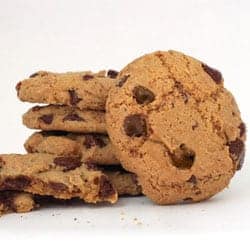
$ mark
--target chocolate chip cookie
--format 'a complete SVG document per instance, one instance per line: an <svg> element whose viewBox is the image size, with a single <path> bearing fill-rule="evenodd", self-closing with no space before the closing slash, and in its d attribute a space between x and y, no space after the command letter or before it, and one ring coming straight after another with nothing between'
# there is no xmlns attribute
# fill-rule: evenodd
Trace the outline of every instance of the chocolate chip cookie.
<svg viewBox="0 0 250 250"><path fill-rule="evenodd" d="M77 134L57 131L51 132L42 131L44 132L37 132L30 136L25 143L25 148L28 153L46 153L58 155L63 156L80 156L83 162L90 162L95 163L101 165L113 165L120 164L116 157L113 147L107 135L99 134Z"/></svg>
<svg viewBox="0 0 250 250"><path fill-rule="evenodd" d="M0 155L0 191L7 190L23 191L34 194L50 196L60 199L64 199L79 198L89 203L94 203L106 201L114 204L117 200L117 193L107 176L100 171L92 168L92 165L82 164L80 157L65 157L55 156L48 154L40 154L17 155Z"/></svg>
<svg viewBox="0 0 250 250"><path fill-rule="evenodd" d="M34 103L57 104L63 104L80 108L81 109L105 110L105 104L109 90L115 84L116 80L117 72L113 70L101 71L97 73L93 73L89 71L83 72L54 73L50 72L42 71L32 74L29 79L24 80L18 83L16 87L19 99L23 101Z"/></svg>
<svg viewBox="0 0 250 250"><path fill-rule="evenodd" d="M244 159L245 126L240 117L240 113L232 94L224 88L223 77L219 71L198 60L178 52L173 51L163 52L159 51L137 59L122 70L118 76L117 87L110 92L106 107L107 111L106 119L108 132L118 158L127 170L136 174L145 194L158 204L173 204L181 202L201 201L210 197L227 187L236 170L240 169Z"/></svg>
<svg viewBox="0 0 250 250"><path fill-rule="evenodd" d="M23 115L23 124L32 129L41 129L47 131L53 131L55 130L60 131L64 131L80 133L106 133L105 114L103 111L82 110L68 106L56 105L51 105L47 106L37 106L30 109L27 113Z"/></svg>
<svg viewBox="0 0 250 250"><path fill-rule="evenodd" d="M11 212L22 213L28 212L36 208L37 206L34 201L33 196L32 194L22 192L14 191L1 191L0 194L0 216L3 214Z"/></svg>

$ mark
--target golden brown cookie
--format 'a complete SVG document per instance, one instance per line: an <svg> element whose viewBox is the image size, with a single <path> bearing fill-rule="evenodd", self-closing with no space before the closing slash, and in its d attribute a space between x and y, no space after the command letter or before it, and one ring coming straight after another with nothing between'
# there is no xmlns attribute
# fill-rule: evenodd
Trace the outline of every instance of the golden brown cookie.
<svg viewBox="0 0 250 250"><path fill-rule="evenodd" d="M115 79L118 73L112 69L107 72L105 71L101 71L97 73L93 73L89 71L83 72L54 73L51 72L41 71L31 75L29 79L24 80L18 83L16 87L19 99L23 101L35 103L56 104L63 104L80 108L81 109L105 110L105 104L109 90L114 84L116 80Z"/></svg>
<svg viewBox="0 0 250 250"><path fill-rule="evenodd" d="M101 165L113 165L120 164L116 157L113 147L107 135L99 134L77 134L57 131L51 132L44 132L37 132L30 136L25 143L25 148L28 153L46 153L64 156L72 156L76 155L81 156L83 162L90 162L95 163Z"/></svg>
<svg viewBox="0 0 250 250"><path fill-rule="evenodd" d="M79 157L70 157L56 156L48 154L38 154L17 155L13 154L7 155L0 155L0 191L7 190L23 191L35 194L49 196L60 199L64 199L79 198L89 203L94 203L106 201L114 204L117 200L117 193L107 176L98 170L92 169L92 167L82 163Z"/></svg>
<svg viewBox="0 0 250 250"><path fill-rule="evenodd" d="M38 106L31 108L28 112L23 115L23 124L32 129L41 129L47 131L64 131L80 133L106 133L105 114L103 111L82 110L68 106L63 105L49 105L47 106Z"/></svg>
<svg viewBox="0 0 250 250"><path fill-rule="evenodd" d="M141 185L144 193L158 204L171 204L186 201L200 201L210 197L227 187L236 170L241 168L244 156L245 126L240 117L240 113L233 97L223 86L223 79L220 72L193 58L174 51L163 52L159 51L137 59L122 70L118 77L117 87L110 92L106 107L107 111L106 119L109 136L116 150L117 157L121 162L125 169L136 174Z"/></svg>

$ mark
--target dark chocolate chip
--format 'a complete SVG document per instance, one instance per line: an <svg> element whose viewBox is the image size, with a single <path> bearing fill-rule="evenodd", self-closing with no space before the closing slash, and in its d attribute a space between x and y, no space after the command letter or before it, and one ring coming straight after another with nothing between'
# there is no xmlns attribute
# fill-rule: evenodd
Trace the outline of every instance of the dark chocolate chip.
<svg viewBox="0 0 250 250"><path fill-rule="evenodd" d="M191 175L191 177L186 181L190 183L191 183L195 185L197 184L197 179L195 175Z"/></svg>
<svg viewBox="0 0 250 250"><path fill-rule="evenodd" d="M171 153L169 154L172 160L173 165L177 168L180 169L189 169L193 166L195 159L195 152L187 147L185 144L181 144L180 146Z"/></svg>
<svg viewBox="0 0 250 250"><path fill-rule="evenodd" d="M29 186L31 183L31 179L29 177L20 175L21 176L13 177L7 177L2 183L0 187L1 190L22 190Z"/></svg>
<svg viewBox="0 0 250 250"><path fill-rule="evenodd" d="M68 189L68 188L65 184L61 183L53 182L49 182L48 184L49 188L53 189L54 191L59 192L67 191Z"/></svg>
<svg viewBox="0 0 250 250"><path fill-rule="evenodd" d="M109 77L115 79L118 75L119 72L118 72L114 70L108 70L107 75Z"/></svg>
<svg viewBox="0 0 250 250"><path fill-rule="evenodd" d="M133 114L135 115L130 115L126 117L123 124L124 130L126 134L127 135L131 137L135 136L136 137L146 136L147 134L147 127L145 118L140 114Z"/></svg>
<svg viewBox="0 0 250 250"><path fill-rule="evenodd" d="M37 72L32 74L28 77L30 78L34 78L40 74Z"/></svg>
<svg viewBox="0 0 250 250"><path fill-rule="evenodd" d="M239 126L238 128L240 129L240 137L244 136L246 132L246 127L244 123L242 122Z"/></svg>
<svg viewBox="0 0 250 250"><path fill-rule="evenodd" d="M131 75L126 75L124 76L118 80L117 86L120 87L122 87L130 76Z"/></svg>
<svg viewBox="0 0 250 250"><path fill-rule="evenodd" d="M217 70L208 66L209 65L203 64L202 63L202 67L205 72L218 84L220 84L223 80L222 74Z"/></svg>
<svg viewBox="0 0 250 250"><path fill-rule="evenodd" d="M94 78L94 76L89 74L86 74L82 77L84 81L85 79L86 81Z"/></svg>
<svg viewBox="0 0 250 250"><path fill-rule="evenodd" d="M241 170L244 162L245 154L245 150L244 150L240 157L237 167L237 171Z"/></svg>
<svg viewBox="0 0 250 250"><path fill-rule="evenodd" d="M95 177L93 181L95 185L99 185L100 181L99 177Z"/></svg>
<svg viewBox="0 0 250 250"><path fill-rule="evenodd" d="M88 170L96 171L100 170L98 165L90 161L86 161L88 162L85 162L85 164Z"/></svg>
<svg viewBox="0 0 250 250"><path fill-rule="evenodd" d="M183 201L188 202L192 202L194 200L190 197L186 197L188 198L183 199Z"/></svg>
<svg viewBox="0 0 250 250"><path fill-rule="evenodd" d="M53 114L48 114L46 115L41 115L43 116L39 117L39 120L41 120L46 124L50 125L52 123L54 116Z"/></svg>
<svg viewBox="0 0 250 250"><path fill-rule="evenodd" d="M34 112L41 110L41 107L39 106L34 106L32 109L33 113Z"/></svg>
<svg viewBox="0 0 250 250"><path fill-rule="evenodd" d="M244 152L244 145L243 141L237 138L236 140L228 142L229 150L231 158L235 161L237 161L241 156Z"/></svg>
<svg viewBox="0 0 250 250"><path fill-rule="evenodd" d="M1 191L0 194L0 204L4 209L9 210L11 209L12 210L15 212L16 211L16 207L13 201L14 201L15 197L16 197L16 193L12 191Z"/></svg>
<svg viewBox="0 0 250 250"><path fill-rule="evenodd" d="M70 99L70 104L74 106L78 104L82 99L78 97L76 91L74 90L69 90L68 93L69 91Z"/></svg>
<svg viewBox="0 0 250 250"><path fill-rule="evenodd" d="M102 175L100 178L100 186L99 195L101 199L108 198L110 196L115 194L115 191L111 183L106 176Z"/></svg>
<svg viewBox="0 0 250 250"><path fill-rule="evenodd" d="M184 204L192 203L193 201L194 200L190 197L186 197L188 198L184 198L183 201Z"/></svg>
<svg viewBox="0 0 250 250"><path fill-rule="evenodd" d="M63 172L65 172L73 170L81 166L82 164L82 163L79 157L58 157L54 159L54 164L58 166L63 167Z"/></svg>
<svg viewBox="0 0 250 250"><path fill-rule="evenodd" d="M133 93L133 97L137 100L135 101L139 104L148 104L154 101L155 100L155 96L154 93L147 88L142 86L136 86L135 88L134 86Z"/></svg>
<svg viewBox="0 0 250 250"><path fill-rule="evenodd" d="M19 95L19 92L21 88L22 82L18 82L16 86L17 95L18 93Z"/></svg>
<svg viewBox="0 0 250 250"><path fill-rule="evenodd" d="M101 137L100 135L96 134L87 134L86 136L85 134L85 139L83 145L88 149L92 147L97 146L101 148L105 147L107 145Z"/></svg>
<svg viewBox="0 0 250 250"><path fill-rule="evenodd" d="M84 121L84 119L77 114L76 113L72 113L67 115L63 118L63 121Z"/></svg>

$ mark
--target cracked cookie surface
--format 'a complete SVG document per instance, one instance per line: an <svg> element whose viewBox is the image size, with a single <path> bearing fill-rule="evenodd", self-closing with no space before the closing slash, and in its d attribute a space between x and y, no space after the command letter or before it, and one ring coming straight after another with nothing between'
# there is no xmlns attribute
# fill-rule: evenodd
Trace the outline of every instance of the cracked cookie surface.
<svg viewBox="0 0 250 250"><path fill-rule="evenodd" d="M163 52L159 51L137 59L124 68L120 73L117 80L117 87L110 91L107 103L106 125L111 141L115 147L117 156L124 168L136 174L144 194L159 204L170 204L205 200L227 187L236 170L240 169L244 158L245 126L240 117L240 113L232 94L223 87L223 78L220 72L193 58L174 51Z"/></svg>
<svg viewBox="0 0 250 250"><path fill-rule="evenodd" d="M93 73L89 71L81 72L55 73L43 71L40 71L31 75L29 79L24 80L18 83L16 87L19 99L23 101L36 103L55 104L63 104L80 108L81 109L105 110L105 105L109 90L114 86L118 72L112 70L107 71L101 71L97 73Z"/></svg>
<svg viewBox="0 0 250 250"><path fill-rule="evenodd" d="M46 106L36 106L32 108L26 113L23 116L23 124L29 128L34 129L40 129L46 131L64 131L80 133L106 133L105 114L103 111L85 110L81 110L77 108L72 107L63 105L50 105Z"/></svg>

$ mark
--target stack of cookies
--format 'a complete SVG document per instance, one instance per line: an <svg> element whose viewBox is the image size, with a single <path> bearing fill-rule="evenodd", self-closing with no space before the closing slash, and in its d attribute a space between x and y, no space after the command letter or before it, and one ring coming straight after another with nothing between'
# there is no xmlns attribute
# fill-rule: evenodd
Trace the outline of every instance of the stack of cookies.
<svg viewBox="0 0 250 250"><path fill-rule="evenodd" d="M107 201L115 204L119 195L138 195L142 193L158 204L171 204L202 201L211 197L226 187L237 170L241 169L244 158L246 134L245 124L241 121L239 109L231 93L224 88L223 77L219 71L194 58L175 51L162 52L158 51L139 58L129 64L119 73L113 70L96 73L86 72L67 73L63 74L39 71L17 85L18 96L22 101L47 104L49 106L35 106L23 116L23 122L28 128L43 130L33 134L25 143L27 155L0 155L0 210L29 211L35 207L36 197L47 196L62 200L78 198L90 203Z"/></svg>
<svg viewBox="0 0 250 250"><path fill-rule="evenodd" d="M117 201L118 196L133 196L141 194L141 189L137 182L135 174L130 173L122 168L116 156L107 134L105 120L105 104L110 88L115 85L116 71L110 69L108 72L102 71L96 74L89 72L84 72L57 74L48 72L39 72L32 75L27 79L20 82L17 86L18 97L23 101L48 104L44 106L35 106L23 115L23 124L29 128L42 130L31 135L24 144L28 155L1 155L1 161L4 165L1 174L1 190L8 190L0 199L6 211L15 208L18 212L28 211L34 207L36 201L42 201L41 196L51 196L58 199L69 199L77 197L89 203L93 203L105 201L112 203ZM10 190L24 191L28 193L11 193ZM21 208L19 203L20 199L23 204ZM8 196L8 203L4 202ZM29 193L33 193L33 198Z"/></svg>

